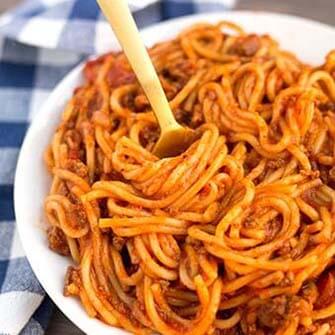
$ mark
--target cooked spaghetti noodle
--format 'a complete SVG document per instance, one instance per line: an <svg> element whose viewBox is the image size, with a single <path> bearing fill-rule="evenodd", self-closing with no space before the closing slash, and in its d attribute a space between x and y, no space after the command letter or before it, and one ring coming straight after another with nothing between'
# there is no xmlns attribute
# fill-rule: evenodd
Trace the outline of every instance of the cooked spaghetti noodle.
<svg viewBox="0 0 335 335"><path fill-rule="evenodd" d="M228 22L198 24L183 32L175 39L155 45L149 51L177 121L196 130L200 138L178 157L160 159L151 152L160 133L148 101L122 53L109 54L87 63L84 70L86 83L75 91L65 110L60 124L45 155L47 165L53 177L50 193L45 202L45 212L50 225L48 236L50 247L61 254L71 256L74 262L66 274L64 295L79 297L89 316L137 334L159 333L171 335L186 334L277 334L335 334L335 273L332 269L335 258L335 52L330 52L322 66L312 67L304 64L292 54L282 50L271 37L245 33L240 27Z"/></svg>

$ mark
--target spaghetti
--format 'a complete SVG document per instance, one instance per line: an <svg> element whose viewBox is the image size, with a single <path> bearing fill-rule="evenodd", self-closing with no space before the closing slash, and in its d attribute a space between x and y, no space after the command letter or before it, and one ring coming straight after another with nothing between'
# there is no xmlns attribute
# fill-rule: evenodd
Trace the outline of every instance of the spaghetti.
<svg viewBox="0 0 335 335"><path fill-rule="evenodd" d="M175 39L155 45L149 51L174 114L179 122L196 130L200 138L178 157L160 159L151 153L160 133L148 101L122 53L111 53L87 63L84 70L86 83L75 91L65 110L60 124L45 155L47 165L53 177L50 193L45 200L45 212L50 225L48 236L50 247L62 255L71 255L75 265L69 267L66 277L64 295L79 297L89 316L98 318L109 325L120 327L137 334L159 333L171 335L186 334L277 334L335 334L335 273L333 269L335 250L335 52L330 52L322 66L312 67L302 63L293 54L282 50L271 37L246 33L233 23L221 22L217 24L197 24L184 31Z"/></svg>

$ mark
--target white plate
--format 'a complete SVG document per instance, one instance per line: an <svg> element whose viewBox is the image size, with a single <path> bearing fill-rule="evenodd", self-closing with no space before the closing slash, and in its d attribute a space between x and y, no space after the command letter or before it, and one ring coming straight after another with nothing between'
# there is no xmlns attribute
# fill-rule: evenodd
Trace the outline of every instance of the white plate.
<svg viewBox="0 0 335 335"><path fill-rule="evenodd" d="M79 66L70 73L58 86L51 95L39 114L35 117L26 137L21 151L17 168L15 183L15 212L19 232L24 249L35 274L48 294L65 315L86 333L103 335L112 334L125 334L125 331L107 326L98 320L89 318L77 300L73 298L64 298L63 293L64 276L69 260L49 250L44 230L43 203L50 186L50 178L43 163L43 153L52 136L57 125L66 102L71 96L73 91L82 81L81 70L83 66ZM174 36L184 27L196 22L203 21L215 22L223 19L230 20L239 24L249 32L268 33L279 41L282 47L294 52L304 61L314 64L321 63L328 52L335 47L335 29L319 23L296 17L259 12L225 12L223 13L207 14L191 16L165 22L148 28L142 31L142 35L146 44L149 46L159 41L165 40Z"/></svg>

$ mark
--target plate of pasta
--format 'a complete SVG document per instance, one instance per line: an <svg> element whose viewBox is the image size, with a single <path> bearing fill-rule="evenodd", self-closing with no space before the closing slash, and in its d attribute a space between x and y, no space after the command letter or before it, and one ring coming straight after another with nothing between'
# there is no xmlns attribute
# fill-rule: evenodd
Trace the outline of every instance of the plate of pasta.
<svg viewBox="0 0 335 335"><path fill-rule="evenodd" d="M162 23L143 30L142 35L176 119L181 123L196 130L198 138L186 151L175 157L160 159L151 152L160 133L146 97L122 52L117 50L92 58L72 71L57 87L31 125L20 154L15 180L15 212L21 240L31 266L45 290L57 305L80 329L89 334L159 333L167 335L190 334L278 334L333 334L335 330L335 62L335 28L297 17L259 12L230 12L190 16Z"/></svg>

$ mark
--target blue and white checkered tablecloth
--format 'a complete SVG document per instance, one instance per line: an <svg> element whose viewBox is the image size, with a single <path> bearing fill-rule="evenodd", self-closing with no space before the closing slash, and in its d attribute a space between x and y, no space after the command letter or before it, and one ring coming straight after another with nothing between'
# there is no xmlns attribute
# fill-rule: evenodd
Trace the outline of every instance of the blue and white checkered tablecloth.
<svg viewBox="0 0 335 335"><path fill-rule="evenodd" d="M54 306L46 295L32 272L22 249L15 225L15 218L13 206L13 182L17 158L27 128L42 104L56 84L86 55L106 51L106 40L111 38L111 31L108 25L103 19L95 0L25 0L22 5L0 17L0 334L20 334L39 335L44 333ZM138 25L143 27L156 22L174 17L198 12L222 10L232 8L236 0L128 0Z"/></svg>

